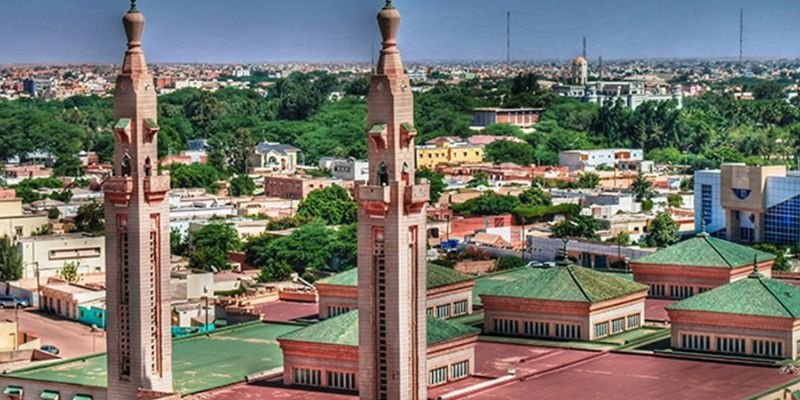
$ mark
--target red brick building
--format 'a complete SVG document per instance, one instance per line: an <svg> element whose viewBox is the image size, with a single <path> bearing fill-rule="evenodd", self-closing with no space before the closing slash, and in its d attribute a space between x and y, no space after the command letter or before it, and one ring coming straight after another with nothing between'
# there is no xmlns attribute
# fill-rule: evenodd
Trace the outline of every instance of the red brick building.
<svg viewBox="0 0 800 400"><path fill-rule="evenodd" d="M662 298L683 299L746 277L751 273L754 259L758 260L759 269L769 278L775 256L771 254L703 234L696 237L673 245L632 261L630 265L636 281L650 286L649 297Z"/></svg>
<svg viewBox="0 0 800 400"><path fill-rule="evenodd" d="M491 108L478 108L473 111L473 121L472 125L478 127L485 127L494 124L508 124L517 126L523 128L530 128L538 122L540 116L544 109L540 108L519 108L513 109Z"/></svg>
<svg viewBox="0 0 800 400"><path fill-rule="evenodd" d="M667 307L671 323L671 345L674 350L717 353L779 359L797 359L800 351L800 288L765 276L756 270L746 277L694 296Z"/></svg>
<svg viewBox="0 0 800 400"><path fill-rule="evenodd" d="M284 363L284 385L290 385L316 387L349 391L358 391L359 347L358 310L356 310L326 320L278 338L283 353ZM426 353L427 377L427 386L431 387L466 378L473 374L475 366L474 349L480 332L476 329L428 316L426 325L427 347Z"/></svg>
<svg viewBox="0 0 800 400"><path fill-rule="evenodd" d="M484 310L484 332L488 334L589 341L639 328L644 320L644 302L647 291L647 286L608 274L572 265L562 265L539 270L530 277L492 288L480 295Z"/></svg>
<svg viewBox="0 0 800 400"><path fill-rule="evenodd" d="M452 269L434 264L427 264L427 314L441 318L455 317L472 313L472 290L474 286L474 279L470 276L459 272ZM357 269L352 269L316 282L315 286L319 295L319 318L324 320L356 309L358 304Z"/></svg>

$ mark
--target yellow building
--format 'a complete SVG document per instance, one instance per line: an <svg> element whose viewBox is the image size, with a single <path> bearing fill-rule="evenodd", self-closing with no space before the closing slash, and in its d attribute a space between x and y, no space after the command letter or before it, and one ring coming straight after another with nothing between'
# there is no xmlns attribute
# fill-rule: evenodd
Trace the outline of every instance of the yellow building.
<svg viewBox="0 0 800 400"><path fill-rule="evenodd" d="M455 164L482 163L484 159L484 145L475 145L462 141L460 138L445 137L438 138L416 147L416 158L417 168L425 168L432 169L441 164Z"/></svg>
<svg viewBox="0 0 800 400"><path fill-rule="evenodd" d="M0 238L7 236L13 239L17 239L30 236L39 229L48 225L48 219L47 215L24 215L22 207L22 200L15 197L15 193L13 189L7 190L0 190Z"/></svg>

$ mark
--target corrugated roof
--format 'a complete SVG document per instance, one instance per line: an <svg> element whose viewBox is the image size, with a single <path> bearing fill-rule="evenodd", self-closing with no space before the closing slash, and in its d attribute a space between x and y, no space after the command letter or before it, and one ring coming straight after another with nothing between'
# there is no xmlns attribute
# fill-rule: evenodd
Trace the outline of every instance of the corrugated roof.
<svg viewBox="0 0 800 400"><path fill-rule="evenodd" d="M694 238L681 242L635 260L635 262L653 264L688 266L703 267L736 268L752 265L755 258L760 262L774 259L775 255L707 235L700 235Z"/></svg>
<svg viewBox="0 0 800 400"><path fill-rule="evenodd" d="M279 337L279 339L292 341L351 346L358 346L359 342L358 315L358 309L323 321ZM427 344L431 345L479 333L479 330L462 324L427 316Z"/></svg>
<svg viewBox="0 0 800 400"><path fill-rule="evenodd" d="M515 281L486 290L483 295L545 300L596 303L648 290L646 285L582 267L571 265L569 266L560 266L544 269L531 277Z"/></svg>
<svg viewBox="0 0 800 400"><path fill-rule="evenodd" d="M449 285L474 279L470 276L450 268L430 263L427 266L427 289L435 288ZM330 277L319 280L318 283L331 285L350 286L357 286L358 282L358 269L354 268L337 274Z"/></svg>
<svg viewBox="0 0 800 400"><path fill-rule="evenodd" d="M739 280L691 297L667 307L668 310L676 310L699 311L761 316L790 318L795 319L800 318L800 288L791 285L778 280L767 278L760 274L751 274L749 278Z"/></svg>

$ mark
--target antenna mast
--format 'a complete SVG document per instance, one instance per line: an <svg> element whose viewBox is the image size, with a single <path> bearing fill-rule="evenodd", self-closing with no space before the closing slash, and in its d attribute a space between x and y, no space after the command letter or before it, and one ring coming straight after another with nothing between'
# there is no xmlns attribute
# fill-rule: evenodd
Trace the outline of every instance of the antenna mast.
<svg viewBox="0 0 800 400"><path fill-rule="evenodd" d="M510 66L511 64L511 13L507 11L507 65Z"/></svg>
<svg viewBox="0 0 800 400"><path fill-rule="evenodd" d="M743 35L744 29L743 31L744 26L743 19L743 9L740 9L740 13L739 46L739 63L741 64L743 61Z"/></svg>

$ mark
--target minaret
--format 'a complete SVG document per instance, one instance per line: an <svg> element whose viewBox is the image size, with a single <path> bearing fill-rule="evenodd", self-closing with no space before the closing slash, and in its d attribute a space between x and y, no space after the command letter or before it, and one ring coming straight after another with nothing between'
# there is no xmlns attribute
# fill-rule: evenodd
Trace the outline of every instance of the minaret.
<svg viewBox="0 0 800 400"><path fill-rule="evenodd" d="M169 273L169 209L165 198L170 188L169 176L157 175L155 165L157 158L157 101L152 77L149 73L141 46L141 40L145 19L132 0L131 8L123 19L128 42L121 72L117 78L114 101L115 123L114 127L115 143L113 176L104 183L107 257L106 256L108 380L108 400L135 400L141 391L172 393Z"/></svg>
<svg viewBox="0 0 800 400"><path fill-rule="evenodd" d="M409 79L405 72L397 46L397 35L401 15L388 0L377 17L383 38L383 46L375 73L372 77L368 97L368 153L370 173L367 185L359 187L358 241L359 291L359 395L362 400L426 400L426 316L425 312L426 290L426 218L425 207L429 198L428 182L415 183L414 139L417 133L413 123L413 99Z"/></svg>

